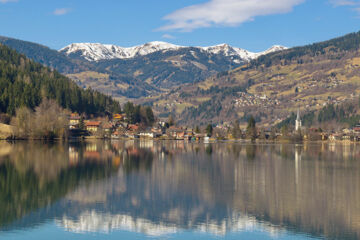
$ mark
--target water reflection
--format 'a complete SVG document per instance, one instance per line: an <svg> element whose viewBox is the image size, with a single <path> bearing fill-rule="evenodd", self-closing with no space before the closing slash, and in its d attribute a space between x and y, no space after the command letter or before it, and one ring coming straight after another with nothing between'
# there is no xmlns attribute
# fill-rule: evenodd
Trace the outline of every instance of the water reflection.
<svg viewBox="0 0 360 240"><path fill-rule="evenodd" d="M159 142L153 141L115 141L61 144L19 143L14 144L0 143L0 212L0 227L3 231L31 227L53 219L60 228L77 233L108 232L119 230L138 232L154 236L167 235L186 230L209 233L222 236L232 232L245 231L263 231L275 236L284 232L303 233L316 237L324 236L330 239L360 239L360 146L352 144L344 145L329 144L281 145L230 144L222 143L205 145L180 141Z"/></svg>

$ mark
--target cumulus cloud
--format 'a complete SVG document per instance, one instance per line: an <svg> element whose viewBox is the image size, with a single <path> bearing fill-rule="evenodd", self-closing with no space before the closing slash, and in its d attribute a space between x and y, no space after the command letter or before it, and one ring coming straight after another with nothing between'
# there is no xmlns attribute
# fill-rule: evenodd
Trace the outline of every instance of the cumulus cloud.
<svg viewBox="0 0 360 240"><path fill-rule="evenodd" d="M195 29L216 26L237 26L245 22L254 20L254 17L286 13L292 11L293 7L305 1L306 0L209 0L208 2L190 6L180 9L164 17L164 20L168 21L168 24L158 29L164 31L168 30L191 31Z"/></svg>
<svg viewBox="0 0 360 240"><path fill-rule="evenodd" d="M72 10L68 8L57 8L59 9L55 9L53 13L54 15L59 16L67 14Z"/></svg>

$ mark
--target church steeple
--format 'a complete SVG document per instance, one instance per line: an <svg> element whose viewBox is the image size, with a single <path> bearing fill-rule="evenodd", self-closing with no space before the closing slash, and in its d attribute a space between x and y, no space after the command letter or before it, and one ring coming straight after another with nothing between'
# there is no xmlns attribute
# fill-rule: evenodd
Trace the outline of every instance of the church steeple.
<svg viewBox="0 0 360 240"><path fill-rule="evenodd" d="M300 116L300 109L298 109L297 113L297 117L295 123L295 131L297 131L301 129L302 125L302 124Z"/></svg>
<svg viewBox="0 0 360 240"><path fill-rule="evenodd" d="M301 120L300 117L300 109L298 109L297 114L297 120Z"/></svg>

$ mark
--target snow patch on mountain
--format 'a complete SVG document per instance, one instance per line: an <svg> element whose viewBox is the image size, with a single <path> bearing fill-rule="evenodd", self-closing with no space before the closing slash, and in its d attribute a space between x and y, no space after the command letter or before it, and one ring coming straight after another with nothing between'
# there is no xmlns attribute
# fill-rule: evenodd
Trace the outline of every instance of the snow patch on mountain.
<svg viewBox="0 0 360 240"><path fill-rule="evenodd" d="M88 61L94 61L116 59L124 59L133 58L137 56L141 56L163 50L177 50L183 47L168 43L162 42L154 41L156 42L150 42L143 45L126 48L114 45L109 44L91 43L74 43L67 46L59 50L67 55L78 53Z"/></svg>
<svg viewBox="0 0 360 240"><path fill-rule="evenodd" d="M67 55L78 54L89 61L94 61L116 59L128 59L140 56L144 56L159 51L164 51L177 50L190 47L176 45L166 42L154 41L141 45L127 48L109 44L91 43L73 43L59 50L61 52ZM211 54L219 54L228 57L239 57L245 61L249 61L258 58L258 57L269 53L286 49L286 47L276 45L263 52L255 53L239 48L233 47L227 44L222 44L218 45L205 47L194 47ZM239 61L239 59L234 58L234 61Z"/></svg>

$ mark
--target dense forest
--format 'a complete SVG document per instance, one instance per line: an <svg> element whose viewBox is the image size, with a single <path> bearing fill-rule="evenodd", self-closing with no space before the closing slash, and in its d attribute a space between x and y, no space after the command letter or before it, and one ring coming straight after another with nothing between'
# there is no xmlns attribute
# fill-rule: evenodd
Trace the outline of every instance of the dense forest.
<svg viewBox="0 0 360 240"><path fill-rule="evenodd" d="M153 125L155 121L155 117L153 113L152 108L149 106L145 106L135 105L131 102L127 102L124 106L124 112L125 112L128 119L129 123L133 124L137 124L138 123L143 125L144 126L151 126Z"/></svg>
<svg viewBox="0 0 360 240"><path fill-rule="evenodd" d="M339 58L338 53L344 52L351 51L357 51L360 47L360 32L356 32L358 33L353 33L340 37L334 39L305 46L299 47L295 47L284 51L276 52L261 56L257 59L252 61L247 68L243 68L243 70L250 68L255 68L264 65L268 67L274 64L282 62L283 65L289 64L293 61L296 61L297 64L304 64L302 57L306 56L315 57L315 56L328 54L329 59L334 55L330 53L337 53L333 57Z"/></svg>
<svg viewBox="0 0 360 240"><path fill-rule="evenodd" d="M76 72L89 70L94 68L89 62L78 60L74 60L69 58L64 54L52 49L42 45L26 41L19 40L7 37L0 36L0 43L7 46L21 54L23 54L30 59L34 61L42 64L58 71L62 73L72 73Z"/></svg>
<svg viewBox="0 0 360 240"><path fill-rule="evenodd" d="M75 112L90 114L109 114L115 112L120 112L120 104L112 98L91 89L84 90L79 87L73 82L59 73L41 65L12 50L5 46L0 44L0 112L6 113L10 115L14 115L17 108L22 107L26 107L33 109L41 103L43 98L55 99L60 106Z"/></svg>

